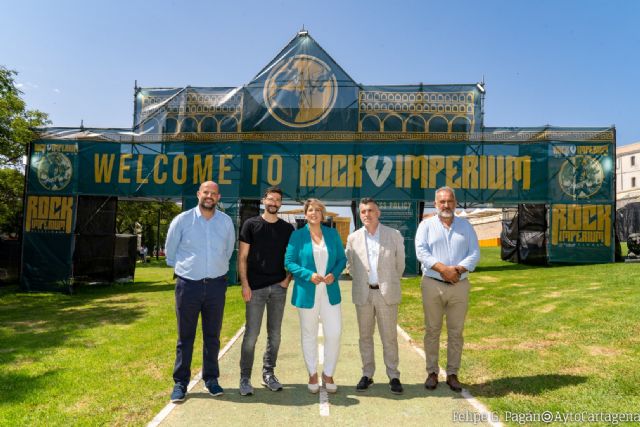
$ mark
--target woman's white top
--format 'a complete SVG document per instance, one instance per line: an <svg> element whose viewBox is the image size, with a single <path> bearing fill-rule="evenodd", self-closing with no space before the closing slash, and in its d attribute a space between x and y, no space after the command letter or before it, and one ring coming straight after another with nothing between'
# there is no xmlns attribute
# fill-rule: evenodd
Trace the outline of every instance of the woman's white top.
<svg viewBox="0 0 640 427"><path fill-rule="evenodd" d="M321 276L325 276L327 267L328 257L328 252L324 238L317 245L312 239L312 243L314 260L317 272Z"/></svg>

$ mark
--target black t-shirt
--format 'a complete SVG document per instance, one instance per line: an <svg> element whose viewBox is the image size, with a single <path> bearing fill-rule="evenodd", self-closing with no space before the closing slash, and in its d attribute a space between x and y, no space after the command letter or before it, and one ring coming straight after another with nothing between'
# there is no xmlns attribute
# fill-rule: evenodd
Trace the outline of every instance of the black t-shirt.
<svg viewBox="0 0 640 427"><path fill-rule="evenodd" d="M260 216L256 216L245 221L239 235L239 240L250 245L247 262L247 278L251 289L259 289L282 281L286 276L284 265L284 257L290 236L294 230L293 226L280 218L274 223L270 223Z"/></svg>

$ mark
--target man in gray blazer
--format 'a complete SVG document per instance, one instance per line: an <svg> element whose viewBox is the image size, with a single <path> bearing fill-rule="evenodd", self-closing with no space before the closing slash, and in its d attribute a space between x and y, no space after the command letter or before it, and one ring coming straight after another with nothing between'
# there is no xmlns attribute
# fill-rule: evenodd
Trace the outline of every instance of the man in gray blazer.
<svg viewBox="0 0 640 427"><path fill-rule="evenodd" d="M359 212L363 227L355 231L348 236L346 248L347 266L352 277L352 298L356 308L359 331L359 347L363 366L362 377L356 387L356 391L364 391L372 384L375 368L373 334L376 321L383 346L383 356L391 392L395 394L401 394L403 390L400 380L397 332L398 306L401 300L401 290L400 281L405 268L404 237L396 230L379 223L381 213L375 199L365 198L360 201Z"/></svg>

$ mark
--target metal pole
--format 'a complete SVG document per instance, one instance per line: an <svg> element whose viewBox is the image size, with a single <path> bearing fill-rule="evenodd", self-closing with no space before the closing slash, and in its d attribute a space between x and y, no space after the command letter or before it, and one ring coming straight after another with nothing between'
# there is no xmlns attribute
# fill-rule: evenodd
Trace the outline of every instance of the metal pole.
<svg viewBox="0 0 640 427"><path fill-rule="evenodd" d="M23 210L22 223L18 238L20 245L20 264L18 274L18 281L20 284L20 288L23 288L22 277L23 279L24 253L24 248L25 244L24 239L27 215L26 216L27 204L27 197L29 178L29 174L31 167L31 148L33 141L31 141L27 144L26 159L26 163L24 171L25 175L24 177L23 198L22 197L23 205Z"/></svg>

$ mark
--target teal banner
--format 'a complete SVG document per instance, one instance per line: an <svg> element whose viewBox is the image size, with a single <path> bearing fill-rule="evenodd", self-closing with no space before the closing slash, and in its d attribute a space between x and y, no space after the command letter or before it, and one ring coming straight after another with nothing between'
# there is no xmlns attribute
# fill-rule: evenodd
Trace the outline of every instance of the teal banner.
<svg viewBox="0 0 640 427"><path fill-rule="evenodd" d="M500 204L574 202L609 203L615 198L613 184L614 144L583 142L568 144L559 142L503 143L479 142L444 143L434 142L367 142L351 143L263 141L259 142L198 143L180 142L137 144L118 144L96 141L79 141L74 144L61 144L54 141L38 141L34 146L28 193L49 194L75 188L76 194L166 197L191 197L201 182L211 179L219 184L223 197L235 199L259 199L265 188L274 185L281 186L287 199L298 200L315 197L325 200L354 200L365 196L388 201L410 201L433 200L435 189L446 185L456 189L458 202L469 204ZM45 146L56 150L56 158L43 165L42 155L37 149ZM64 153L65 147L73 147L74 153Z"/></svg>
<svg viewBox="0 0 640 427"><path fill-rule="evenodd" d="M422 212L418 212L418 202L402 201L380 201L378 203L381 213L380 221L387 226L391 227L399 231L404 238L405 254L405 275L415 275L419 273L417 257L415 251L415 237L418 224L421 219Z"/></svg>
<svg viewBox="0 0 640 427"><path fill-rule="evenodd" d="M606 260L612 260L615 254L614 227L614 219L615 211L612 204L552 204L549 211L549 224L548 256L550 262L564 262L597 263ZM575 255L579 253L579 258Z"/></svg>

